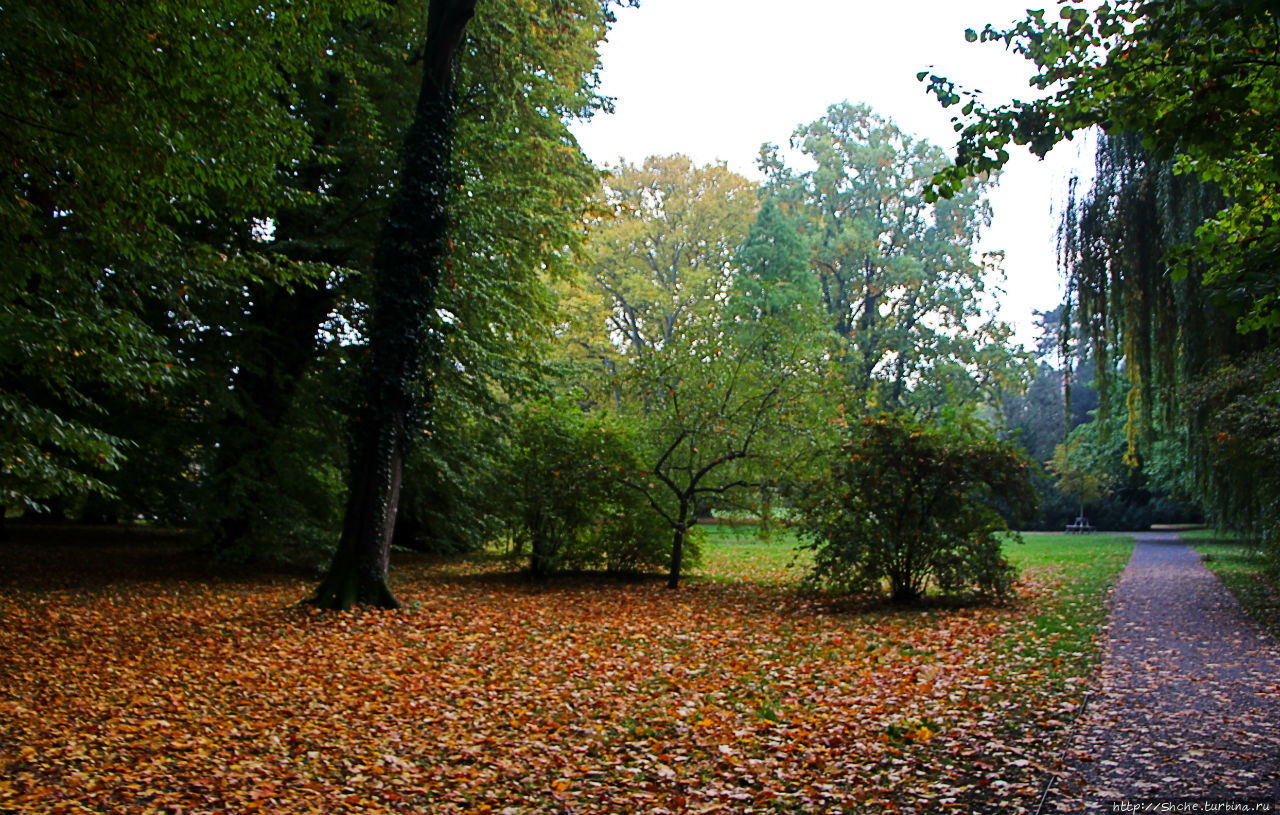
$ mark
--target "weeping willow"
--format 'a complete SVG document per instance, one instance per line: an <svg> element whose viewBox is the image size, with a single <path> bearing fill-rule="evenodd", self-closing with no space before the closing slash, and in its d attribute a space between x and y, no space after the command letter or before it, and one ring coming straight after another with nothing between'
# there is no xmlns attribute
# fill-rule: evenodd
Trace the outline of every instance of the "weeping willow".
<svg viewBox="0 0 1280 815"><path fill-rule="evenodd" d="M1236 318L1203 283L1203 270L1190 251L1198 229L1228 204L1217 188L1187 174L1175 174L1170 163L1151 159L1135 134L1103 135L1098 142L1093 183L1087 188L1073 182L1059 230L1059 262L1067 280L1063 346L1085 342L1095 362L1100 400L1099 418L1108 426L1123 426L1128 444L1127 465L1139 469L1152 454L1156 442L1176 440L1184 460L1178 464L1192 473L1196 499L1222 524L1255 532L1268 525L1255 510L1242 511L1240 507L1261 507L1246 495L1264 488L1257 474L1219 466L1223 401L1213 383L1266 346L1265 337L1238 333Z"/></svg>

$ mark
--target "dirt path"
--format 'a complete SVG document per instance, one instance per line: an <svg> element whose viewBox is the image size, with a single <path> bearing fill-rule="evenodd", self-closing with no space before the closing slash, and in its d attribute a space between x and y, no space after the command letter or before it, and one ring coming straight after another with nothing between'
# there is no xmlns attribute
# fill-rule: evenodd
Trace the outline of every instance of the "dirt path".
<svg viewBox="0 0 1280 815"><path fill-rule="evenodd" d="M1066 760L1066 774L1044 802L1043 812L1110 811L1109 800L1161 797L1270 800L1280 805L1280 644L1255 624L1189 546L1170 533L1138 534L1135 551L1114 593L1100 687L1079 722Z"/></svg>

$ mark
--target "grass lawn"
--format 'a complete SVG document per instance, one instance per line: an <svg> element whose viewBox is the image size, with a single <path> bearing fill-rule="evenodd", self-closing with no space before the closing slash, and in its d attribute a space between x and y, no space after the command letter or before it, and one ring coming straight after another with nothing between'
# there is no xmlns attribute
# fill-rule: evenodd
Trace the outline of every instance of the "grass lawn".
<svg viewBox="0 0 1280 815"><path fill-rule="evenodd" d="M1280 639L1280 588L1274 575L1267 572L1258 554L1231 537L1220 535L1212 530L1199 530L1189 533L1183 533L1182 537L1191 541L1206 564L1231 591L1250 615L1274 636Z"/></svg>
<svg viewBox="0 0 1280 815"><path fill-rule="evenodd" d="M1129 554L1126 537L1033 535L1008 549L1025 571L1017 600L1000 606L933 605L909 610L846 606L794 590L793 538L759 539L752 528L711 529L700 571L676 592L656 581L526 581L493 557L442 561L398 555L392 580L408 611L332 615L296 605L315 582L307 575L231 576L211 574L176 546L117 537L80 543L20 540L4 545L0 590L0 812L662 813L1030 811L1092 669L1105 592Z"/></svg>

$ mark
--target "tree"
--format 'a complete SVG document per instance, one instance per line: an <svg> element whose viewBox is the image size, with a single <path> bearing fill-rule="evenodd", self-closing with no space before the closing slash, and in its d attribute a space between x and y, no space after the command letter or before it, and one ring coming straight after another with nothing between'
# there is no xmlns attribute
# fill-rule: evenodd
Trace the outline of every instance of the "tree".
<svg viewBox="0 0 1280 815"><path fill-rule="evenodd" d="M424 418L429 435L413 450L404 473L411 500L399 508L400 531L418 530L435 541L480 542L493 526L484 514L486 471L501 464L504 431L515 401L540 393L555 314L549 284L575 270L586 231L582 226L600 175L573 141L566 122L608 107L598 91L598 45L613 18L612 3L582 0L537 4L492 0L470 24L457 67L459 105L455 153L456 193L451 197L450 258L433 313L425 314L430 345L425 374L430 380ZM365 333L367 290L348 287L351 306L344 312L361 333ZM401 53L400 63L413 62L412 53Z"/></svg>
<svg viewBox="0 0 1280 815"><path fill-rule="evenodd" d="M1097 374L1102 413L1110 416L1112 406L1106 402L1113 373L1120 374L1129 384L1126 403L1129 458L1136 467L1150 450L1154 424L1173 425L1182 388L1214 365L1216 361L1254 343L1234 332L1234 321L1206 297L1201 282L1203 265L1193 261L1177 274L1171 257L1222 204L1218 189L1190 176L1176 174L1169 162L1152 159L1134 134L1099 136L1094 181L1086 196L1070 196L1060 231L1061 263L1068 279L1067 326L1082 335Z"/></svg>
<svg viewBox="0 0 1280 815"><path fill-rule="evenodd" d="M1004 422L1011 429L1019 432L1019 441L1033 460L1044 461L1050 457L1055 446L1060 443L1066 432L1064 417L1063 374L1042 361L1038 366L1037 373L1025 393L1009 395L1004 401L1002 407Z"/></svg>
<svg viewBox="0 0 1280 815"><path fill-rule="evenodd" d="M585 280L572 282L565 292L566 307L575 315L569 336L576 356L615 371L619 356L647 354L670 342L683 323L731 287L734 279L734 254L748 230L757 206L753 184L721 163L698 167L683 155L651 156L638 166L625 163L610 169L599 198L598 215L590 224Z"/></svg>
<svg viewBox="0 0 1280 815"><path fill-rule="evenodd" d="M924 424L902 413L870 417L850 426L846 440L830 456L828 473L800 487L796 524L815 553L813 579L839 591L879 591L887 584L892 602L917 602L932 585L948 593L972 588L993 596L1003 596L1012 585L1013 569L1002 556L1000 531L1007 529L1001 509L1017 518L1028 517L1036 511L1037 497L1030 481L1030 464L1013 444L996 440L990 428L957 416L946 424Z"/></svg>
<svg viewBox="0 0 1280 815"><path fill-rule="evenodd" d="M818 281L809 271L809 254L796 220L784 213L777 199L765 196L756 218L735 258L735 271L731 296L731 319L747 337L759 324L768 324L777 333L786 335L811 334L819 344L824 330L817 308L820 298Z"/></svg>
<svg viewBox="0 0 1280 815"><path fill-rule="evenodd" d="M1195 258L1177 259L1179 251L1223 205L1219 188L1190 175L1176 173L1173 163L1152 158L1134 134L1102 135L1098 142L1094 181L1087 194L1069 199L1060 233L1062 262L1068 277L1068 323L1087 345L1096 374L1100 422L1123 426L1123 462L1117 461L1111 474L1115 483L1155 487L1203 507L1221 519L1244 520L1231 506L1262 506L1263 502L1231 498L1219 482L1226 472L1211 465L1212 436L1205 432L1218 405L1202 406L1186 396L1217 377L1216 370L1265 346L1265 337L1259 332L1240 334L1227 303L1212 296L1203 283L1205 263ZM1256 479L1234 482L1232 489L1262 484L1262 473Z"/></svg>
<svg viewBox="0 0 1280 815"><path fill-rule="evenodd" d="M764 194L780 214L770 211L775 233L784 217L803 238L817 292L837 341L833 351L855 400L890 408L914 402L925 409L954 398L994 397L1001 387L1025 376L1027 361L1007 353L1008 326L983 314L983 296L997 268L992 259L979 263L973 259L974 242L989 219L984 182L970 182L950 200L934 204L924 198L927 182L948 162L941 150L906 133L865 107L846 103L830 106L825 117L797 129L790 142L817 166L803 173L787 168L776 148L766 145L760 162L768 178Z"/></svg>
<svg viewBox="0 0 1280 815"><path fill-rule="evenodd" d="M423 50L423 79L413 122L406 135L398 189L380 239L374 266L375 281L369 339L370 347L364 378L367 401L355 426L352 477L342 538L327 574L311 601L324 608L346 609L356 604L399 607L386 582L391 544L409 434L423 399L420 388L428 343L423 316L434 311L437 290L449 256L447 198L453 171L452 151L456 110L453 66L478 0L432 0Z"/></svg>
<svg viewBox="0 0 1280 815"><path fill-rule="evenodd" d="M455 66L459 105L453 162L458 191L450 197L450 259L432 311L424 314L428 349L424 363L431 399L421 418L435 429L408 455L404 477L409 499L397 510L397 528L409 545L473 544L486 534L480 479L462 476L483 471L501 436L491 432L508 409L505 403L535 388L552 316L544 279L565 274L581 246L583 213L599 175L573 143L565 120L590 114L608 103L597 93L597 45L612 18L609 5L590 0L566 0L533 6L508 0L492 0L469 26ZM348 372L363 366L375 245L398 176L398 156L420 83L419 48L427 22L427 3L341 28L333 50L354 55L300 91L319 158L291 175L301 194L323 198L323 207L286 208L276 215L269 250L295 258L322 259L341 268L315 286L272 287L254 295L252 310L232 312L225 324L231 336L247 339L228 348L230 390L236 395L224 426L214 427L218 456L201 467L211 484L201 495L213 510L215 535L235 550L257 555L274 529L273 511L284 484L277 474L299 469L260 441L289 429L280 421L278 406L294 404L290 382L320 376L337 394L353 393L359 385ZM418 533L436 542L413 541ZM317 543L331 544L336 531Z"/></svg>
<svg viewBox="0 0 1280 815"><path fill-rule="evenodd" d="M577 309L566 334L576 340L575 352L599 362L584 379L588 407L607 409L638 438L643 470L624 479L665 519L672 532L668 586L678 587L688 532L696 525L701 503L723 497L766 481L754 466L766 461L776 464L802 450L803 435L796 431L808 420L819 421L823 411L801 412L798 400L816 388L821 350L805 330L791 331L760 308L768 306L749 293L761 289L760 266L746 272L737 261L757 206L750 182L718 165L696 167L686 157L648 158L641 167L625 165L616 170L604 188L605 216L592 225L588 271L568 296ZM785 454L777 448L783 438L795 449Z"/></svg>
<svg viewBox="0 0 1280 815"><path fill-rule="evenodd" d="M1079 518L1084 518L1086 506L1103 497L1108 490L1109 478L1107 466L1096 453L1084 435L1075 434L1055 447L1052 459L1047 462L1048 469L1055 475L1058 489L1065 494L1073 497L1079 502Z"/></svg>
<svg viewBox="0 0 1280 815"><path fill-rule="evenodd" d="M399 397L421 409L407 426L414 437L429 431L432 443L412 459L408 477L416 479L414 521L441 517L424 506L432 500L430 491L456 459L476 457L459 447L484 436L454 437L441 422L458 420L466 424L501 421L510 409L506 401L537 389L546 341L552 328L552 305L547 279L566 274L581 247L583 212L597 175L566 129L565 119L588 115L608 104L597 92L597 46L612 19L612 3L593 0L558 0L545 6L503 1L486 4L484 14L468 23L457 52L458 108L453 118L455 146L438 202L450 210L437 247L446 250L430 284L432 298L416 305L418 350L401 360L421 376L413 396L402 391ZM357 296L346 314L369 344L370 358L361 364L378 368L377 294ZM432 3L426 32L430 40L436 5ZM433 416L433 406L448 401L448 411ZM449 534L466 538L476 531L458 528ZM408 184L406 170L397 173L397 185ZM381 287L377 269L371 279ZM361 306L373 300L371 312Z"/></svg>
<svg viewBox="0 0 1280 815"><path fill-rule="evenodd" d="M1198 434L1202 453L1200 488L1219 525L1238 531L1260 546L1269 559L1274 572L1280 565L1280 484L1275 463L1280 452L1280 349L1273 347L1223 364L1188 390L1193 409L1205 419Z"/></svg>
<svg viewBox="0 0 1280 815"><path fill-rule="evenodd" d="M1114 137L1126 132L1139 134L1146 149L1157 161L1172 161L1176 171L1218 185L1227 198L1221 210L1197 232L1196 255L1205 265L1203 283L1234 306L1242 331L1280 327L1280 291L1273 270L1280 239L1276 189L1280 174L1274 162L1259 158L1278 155L1280 136L1272 125L1280 112L1280 33L1274 5L1260 0L1186 0L1172 4L1153 0L1115 0L1091 10L1060 0L1058 21L1037 10L1007 31L988 26L981 32L967 31L969 41L1001 42L1030 61L1037 70L1030 84L1049 95L988 107L978 93L961 89L944 77L926 72L919 75L944 106L964 105L955 125L960 137L955 165L937 174L935 194L951 195L967 175L995 171L1007 161L1009 144L1025 145L1042 157L1055 144L1086 127L1097 125Z"/></svg>
<svg viewBox="0 0 1280 815"><path fill-rule="evenodd" d="M1001 412L1005 426L1013 433L1012 437L1032 461L1046 463L1053 457L1055 448L1065 440L1068 433L1080 425L1094 420L1093 412L1098 407L1098 395L1093 386L1093 365L1087 353L1087 346L1063 335L1065 327L1062 317L1069 310L1060 308L1036 312L1040 332L1036 340L1037 373L1025 391L1014 391L1004 394L1001 401ZM1040 518L1029 528L1044 529L1060 528L1079 515L1074 500L1058 490L1045 472L1034 472L1032 478L1040 497Z"/></svg>
<svg viewBox="0 0 1280 815"><path fill-rule="evenodd" d="M0 42L0 133L7 150L0 180L7 192L0 201L0 237L7 260L5 285L0 292L0 401L4 417L0 445L5 506L39 508L46 499L111 489L102 476L125 460L131 441L111 432L108 405L136 404L183 376L188 362L168 342L172 334L197 334L202 327L189 299L200 291L236 291L262 280L295 282L321 272L313 266L278 262L246 240L247 225L293 193L280 170L311 158L305 125L291 108L297 97L289 77L311 77L323 58L335 25L374 10L371 2L335 0L312 4L304 15L288 4L235 2L193 7L151 2L122 6L78 1L54 4L22 2L6 5ZM229 218L246 228L237 234L210 225Z"/></svg>
<svg viewBox="0 0 1280 815"><path fill-rule="evenodd" d="M617 378L617 413L636 428L644 469L624 479L629 486L643 493L653 508L668 522L672 533L668 587L677 588L683 564L686 537L697 522L699 502L713 497L724 498L779 478L805 456L807 437L824 416L817 403L808 401L818 390L822 371L819 362L804 355L805 345L792 342L767 354L760 352L770 328L762 324L751 343L739 344L716 313L689 318L662 348L625 360Z"/></svg>

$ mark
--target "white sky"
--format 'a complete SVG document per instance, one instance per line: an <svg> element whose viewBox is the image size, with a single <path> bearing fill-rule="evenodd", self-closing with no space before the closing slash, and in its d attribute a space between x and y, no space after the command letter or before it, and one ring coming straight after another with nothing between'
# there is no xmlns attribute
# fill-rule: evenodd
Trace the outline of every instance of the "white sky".
<svg viewBox="0 0 1280 815"><path fill-rule="evenodd" d="M999 26L1024 16L1029 5L1053 10L1054 4L1029 0L716 0L642 0L640 8L623 8L603 50L603 93L616 98L616 112L573 127L583 148L596 163L638 162L647 156L682 152L701 164L723 159L730 168L756 179L755 160L764 141L786 146L793 129L823 116L828 106L841 101L864 102L911 133L953 151L952 109L942 109L915 75L929 68L965 86L984 90L993 103L1031 94L1029 64L995 44L968 44L963 37L966 28L980 29L989 21ZM991 199L995 217L981 249L1004 249L1007 280L1000 315L1017 327L1019 341L1032 343L1032 309L1048 309L1059 303L1062 288L1055 264L1056 209L1074 166L1092 164L1079 139L1059 147L1043 162L1018 148Z"/></svg>

